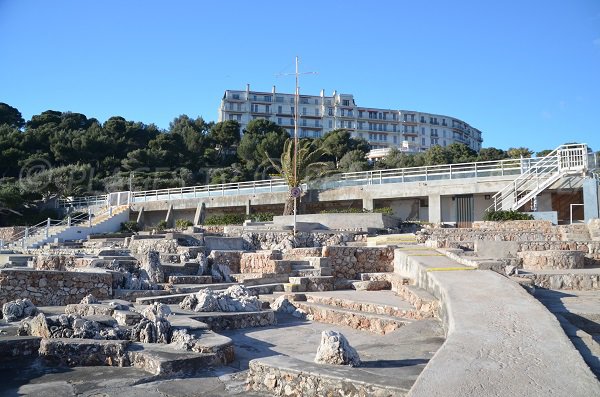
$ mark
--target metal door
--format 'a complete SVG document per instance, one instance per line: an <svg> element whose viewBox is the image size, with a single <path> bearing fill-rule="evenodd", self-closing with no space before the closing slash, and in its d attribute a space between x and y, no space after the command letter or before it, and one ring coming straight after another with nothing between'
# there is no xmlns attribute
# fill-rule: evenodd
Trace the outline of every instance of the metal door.
<svg viewBox="0 0 600 397"><path fill-rule="evenodd" d="M474 208L473 195L461 195L455 197L456 209L456 215L457 227L462 228L468 228L472 227Z"/></svg>

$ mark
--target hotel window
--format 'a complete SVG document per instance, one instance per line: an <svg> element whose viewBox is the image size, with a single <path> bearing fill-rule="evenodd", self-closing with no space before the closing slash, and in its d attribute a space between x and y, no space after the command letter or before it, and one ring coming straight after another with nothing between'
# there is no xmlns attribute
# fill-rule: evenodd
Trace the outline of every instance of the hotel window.
<svg viewBox="0 0 600 397"><path fill-rule="evenodd" d="M393 127L393 132L396 132L397 131L397 127L395 124L391 127Z"/></svg>
<svg viewBox="0 0 600 397"><path fill-rule="evenodd" d="M271 102L272 98L271 96L264 96L263 98L265 102Z"/></svg>
<svg viewBox="0 0 600 397"><path fill-rule="evenodd" d="M315 116L319 116L319 109L315 108L314 111Z"/></svg>
<svg viewBox="0 0 600 397"><path fill-rule="evenodd" d="M329 120L328 125L330 129L333 128L333 124L332 120Z"/></svg>
<svg viewBox="0 0 600 397"><path fill-rule="evenodd" d="M425 146L426 145L426 141L425 138L422 138L422 145Z"/></svg>
<svg viewBox="0 0 600 397"><path fill-rule="evenodd" d="M421 133L424 134L425 134L425 127L422 127L421 129Z"/></svg>
<svg viewBox="0 0 600 397"><path fill-rule="evenodd" d="M425 117L423 116L421 116L420 122L423 123L425 123Z"/></svg>
<svg viewBox="0 0 600 397"><path fill-rule="evenodd" d="M341 116L345 116L345 109L341 109Z"/></svg>
<svg viewBox="0 0 600 397"><path fill-rule="evenodd" d="M237 106L237 111L242 111L242 108L240 103L238 103Z"/></svg>
<svg viewBox="0 0 600 397"><path fill-rule="evenodd" d="M403 116L403 120L406 122L408 118L407 116L409 115L405 114Z"/></svg>
<svg viewBox="0 0 600 397"><path fill-rule="evenodd" d="M291 114L295 114L295 107L293 106L290 107L290 112Z"/></svg>
<svg viewBox="0 0 600 397"><path fill-rule="evenodd" d="M265 111L266 113L270 113L270 106L268 105L265 106Z"/></svg>
<svg viewBox="0 0 600 397"><path fill-rule="evenodd" d="M345 99L347 100L343 100L342 102L343 106L350 106L349 100Z"/></svg>
<svg viewBox="0 0 600 397"><path fill-rule="evenodd" d="M276 96L275 99L276 102L281 102L282 104L283 100L283 97L281 96Z"/></svg>
<svg viewBox="0 0 600 397"><path fill-rule="evenodd" d="M307 120L305 119L302 120L302 125L305 126L307 125Z"/></svg>
<svg viewBox="0 0 600 397"><path fill-rule="evenodd" d="M282 107L280 104L278 107L278 113L281 114L282 112Z"/></svg>
<svg viewBox="0 0 600 397"><path fill-rule="evenodd" d="M304 107L302 109L302 114L305 115L307 114L307 109L308 108Z"/></svg>
<svg viewBox="0 0 600 397"><path fill-rule="evenodd" d="M333 108L328 108L328 114L329 116L333 116Z"/></svg>
<svg viewBox="0 0 600 397"><path fill-rule="evenodd" d="M289 124L292 125L294 124L294 119L292 118L289 119Z"/></svg>
<svg viewBox="0 0 600 397"><path fill-rule="evenodd" d="M348 110L347 116L348 115L349 117L353 117L353 111L352 110Z"/></svg>
<svg viewBox="0 0 600 397"><path fill-rule="evenodd" d="M280 126L281 125L283 124L282 119L283 118L278 118L277 120L279 121L277 122Z"/></svg>
<svg viewBox="0 0 600 397"><path fill-rule="evenodd" d="M359 118L363 118L363 111L359 111Z"/></svg>
<svg viewBox="0 0 600 397"><path fill-rule="evenodd" d="M240 99L240 98L239 94L234 94L232 95L233 99Z"/></svg>

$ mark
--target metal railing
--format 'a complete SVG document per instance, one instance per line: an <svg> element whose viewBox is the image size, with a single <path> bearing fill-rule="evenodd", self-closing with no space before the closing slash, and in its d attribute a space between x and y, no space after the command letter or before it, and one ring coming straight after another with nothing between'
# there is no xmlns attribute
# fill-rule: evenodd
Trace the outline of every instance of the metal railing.
<svg viewBox="0 0 600 397"><path fill-rule="evenodd" d="M264 180L245 182L208 185L143 191L136 191L131 193L131 202L135 203L153 201L196 198L247 194L280 192L284 192L289 189L285 179L271 179L269 180Z"/></svg>
<svg viewBox="0 0 600 397"><path fill-rule="evenodd" d="M98 205L106 205L108 195L103 195L89 196L75 197L71 197L57 200L57 206L60 208L65 208L72 207L77 208L82 207L86 207Z"/></svg>
<svg viewBox="0 0 600 397"><path fill-rule="evenodd" d="M487 211L494 210L494 211L510 209L515 210L519 208L529 200L548 187L566 173L578 172L586 170L588 161L587 144L572 144L570 145L561 145L546 156L540 159L521 173L518 177L503 189L492 197L494 201Z"/></svg>
<svg viewBox="0 0 600 397"><path fill-rule="evenodd" d="M521 180L524 174L542 173L548 164L548 157L542 158L527 158L451 164L356 172L336 174L332 176L312 181L307 184L309 188L328 189L349 186L433 181L438 180L449 180L469 178L500 177L516 177ZM155 201L172 200L265 193L284 192L289 189L284 179L269 179L255 181L195 186L176 188L126 192L129 196L128 203L141 203ZM576 145L563 145L561 153L561 167L572 169L575 163L579 170L587 161L587 147L584 143ZM84 202L86 197L72 199L71 202ZM94 196L99 198L107 196Z"/></svg>

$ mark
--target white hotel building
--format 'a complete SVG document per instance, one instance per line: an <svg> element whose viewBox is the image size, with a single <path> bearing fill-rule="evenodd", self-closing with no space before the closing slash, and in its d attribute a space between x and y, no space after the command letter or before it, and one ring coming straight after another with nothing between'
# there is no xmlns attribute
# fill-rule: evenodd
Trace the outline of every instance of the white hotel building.
<svg viewBox="0 0 600 397"><path fill-rule="evenodd" d="M357 106L352 94L340 94L334 91L332 96L325 96L322 89L320 96L300 95L298 114L298 133L300 137L317 138L334 129L347 129L355 137L361 137L368 141L372 149L382 149L394 147L413 152L426 150L435 145L446 146L455 142L463 143L476 151L480 151L482 142L481 131L456 118L437 114L403 110L374 108ZM226 90L221 102L218 121L236 120L240 123L243 130L252 119L267 119L283 127L293 136L294 130L294 94L277 93L274 85L271 92L251 91L248 84L245 91Z"/></svg>

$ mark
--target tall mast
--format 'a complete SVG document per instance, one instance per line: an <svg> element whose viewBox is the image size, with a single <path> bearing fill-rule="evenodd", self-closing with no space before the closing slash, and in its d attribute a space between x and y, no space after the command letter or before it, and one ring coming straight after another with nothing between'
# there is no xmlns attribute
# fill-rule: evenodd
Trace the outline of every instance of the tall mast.
<svg viewBox="0 0 600 397"><path fill-rule="evenodd" d="M299 59L297 55L295 58L295 101L294 124L294 155L293 159L294 173L294 184L298 186L297 173L297 161L298 139L298 118L299 96Z"/></svg>

